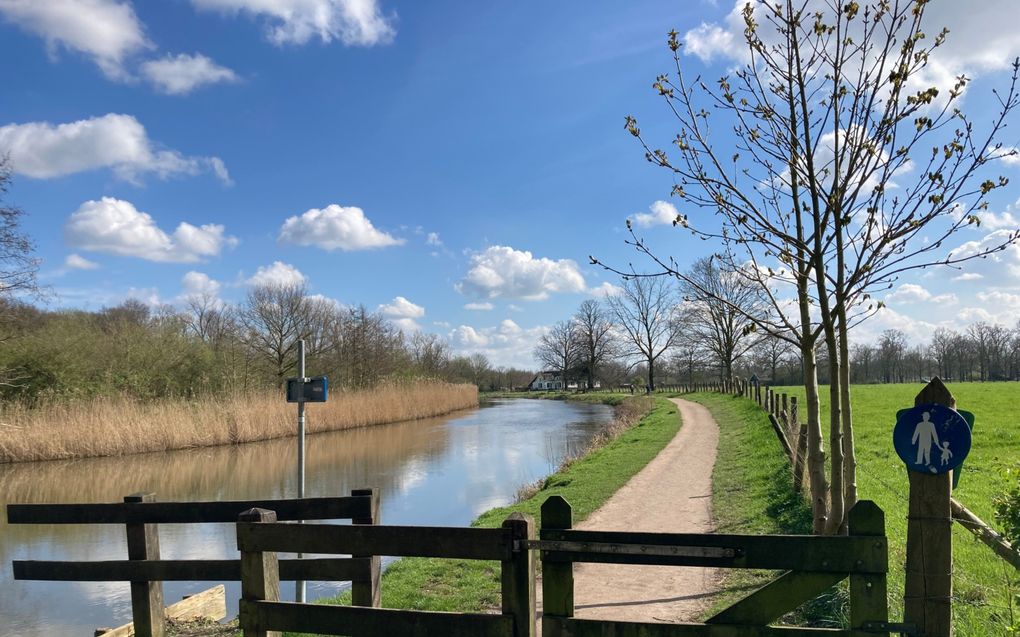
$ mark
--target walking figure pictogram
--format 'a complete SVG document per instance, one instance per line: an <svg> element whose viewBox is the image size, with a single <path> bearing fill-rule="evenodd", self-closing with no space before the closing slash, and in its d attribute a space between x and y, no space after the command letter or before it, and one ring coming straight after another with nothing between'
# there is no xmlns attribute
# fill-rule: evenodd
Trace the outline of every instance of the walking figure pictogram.
<svg viewBox="0 0 1020 637"><path fill-rule="evenodd" d="M922 415L922 421L916 425L911 441L912 444L918 444L916 464L930 465L931 446L933 442L937 446L941 446L935 428L934 424L930 419L930 413L926 410Z"/></svg>

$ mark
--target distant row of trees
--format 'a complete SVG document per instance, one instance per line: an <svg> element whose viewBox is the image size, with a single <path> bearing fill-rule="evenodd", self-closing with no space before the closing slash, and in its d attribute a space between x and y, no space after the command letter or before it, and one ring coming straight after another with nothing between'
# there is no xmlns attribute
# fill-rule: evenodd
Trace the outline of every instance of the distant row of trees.
<svg viewBox="0 0 1020 637"><path fill-rule="evenodd" d="M33 401L41 398L86 397L117 393L143 398L187 397L278 388L284 379L296 373L297 339L305 339L308 373L329 375L332 386L343 388L367 388L384 381L426 377L475 384L484 390L526 385L531 372L492 366L484 355L457 356L439 335L417 332L408 337L385 317L362 306L346 307L309 295L303 285L263 285L250 288L243 303L231 306L210 295L189 297L183 308L168 306L153 308L135 299L95 312L77 310L49 311L7 300L1 310L5 342L0 351L0 397Z"/></svg>

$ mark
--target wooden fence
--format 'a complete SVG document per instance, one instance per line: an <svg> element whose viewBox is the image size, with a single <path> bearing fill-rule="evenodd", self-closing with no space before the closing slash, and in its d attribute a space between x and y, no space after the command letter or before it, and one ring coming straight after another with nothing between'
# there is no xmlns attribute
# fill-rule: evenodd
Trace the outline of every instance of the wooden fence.
<svg viewBox="0 0 1020 637"><path fill-rule="evenodd" d="M641 533L573 530L569 503L555 495L543 503L540 541L531 544L542 551L543 637L790 637L858 637L896 632L908 627L888 624L887 588L888 554L883 511L870 501L861 501L851 510L849 536L797 536ZM702 623L672 624L580 619L574 617L573 564L579 562L783 570L778 578ZM848 577L850 594L850 630L772 626L768 625Z"/></svg>
<svg viewBox="0 0 1020 637"><path fill-rule="evenodd" d="M411 636L534 637L536 592L534 550L542 551L543 637L784 637L858 637L895 632L909 627L888 624L887 587L888 554L883 512L872 502L862 501L851 511L849 536L788 536L644 533L573 530L571 507L556 495L543 503L541 539L536 540L532 519L513 513L499 529L431 527L345 527L278 523L272 511L254 509L241 515L236 531L242 555L242 597L239 620L245 637L265 637L282 630L357 637ZM502 608L501 614L474 614L314 605L280 602L276 552L355 553L492 560L501 562ZM700 624L671 624L578 619L574 617L573 564L578 562L782 570L782 576ZM849 630L770 626L778 618L848 577L850 581L850 625Z"/></svg>
<svg viewBox="0 0 1020 637"><path fill-rule="evenodd" d="M274 509L280 520L307 520L350 519L354 525L374 525L379 523L379 497L376 489L358 489L348 497L212 502L156 502L154 494L136 494L125 497L123 503L73 504L11 504L7 506L8 522L12 524L122 524L126 528L128 559L111 561L13 561L14 578L20 580L78 581L131 581L132 611L136 634L140 637L162 637L165 633L162 581L241 581L243 568L241 560L160 560L158 524L235 523L241 512L256 507ZM362 606L379 606L380 553L362 554L354 550L352 558L283 560L279 564L279 576L286 580L325 581L352 581L353 603Z"/></svg>
<svg viewBox="0 0 1020 637"><path fill-rule="evenodd" d="M242 596L239 619L245 637L264 637L284 630L320 634L371 637L442 635L448 637L535 637L535 559L526 542L535 538L534 521L528 516L514 513L497 529L484 528L306 525L280 523L274 511L253 509L242 514L237 525L238 546L241 551ZM474 614L352 607L280 602L277 552L344 553L499 561L501 565L502 614Z"/></svg>

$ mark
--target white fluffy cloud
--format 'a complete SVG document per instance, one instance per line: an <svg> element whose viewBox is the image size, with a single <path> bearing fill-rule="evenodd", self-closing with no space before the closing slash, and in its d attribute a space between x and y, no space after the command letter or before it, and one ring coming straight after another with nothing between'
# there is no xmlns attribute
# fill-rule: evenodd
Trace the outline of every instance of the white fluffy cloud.
<svg viewBox="0 0 1020 637"><path fill-rule="evenodd" d="M250 285L261 285L284 286L299 285L304 284L307 280L306 276L302 273L293 265L284 263L280 261L275 261L272 265L258 267L254 275L244 281Z"/></svg>
<svg viewBox="0 0 1020 637"><path fill-rule="evenodd" d="M398 245L402 245L405 241L377 229L365 215L362 209L357 207L345 207L334 204L322 209L311 209L299 216L289 217L282 225L279 236L280 243L304 246L313 246L329 250L340 249L344 251L364 250Z"/></svg>
<svg viewBox="0 0 1020 637"><path fill-rule="evenodd" d="M425 309L402 296L398 296L393 299L391 303L380 305L377 309L384 315L391 318L422 318L425 314Z"/></svg>
<svg viewBox="0 0 1020 637"><path fill-rule="evenodd" d="M1020 40L1015 37L1014 23L1020 18L1020 6L1013 0L984 0L980 2L936 2L925 5L923 30L930 35L947 26L951 30L944 45L934 53L926 73L926 82L934 81L941 85L951 83L958 74L965 73L970 77L983 72L1006 69L1012 60L1020 54ZM747 0L735 0L733 8L720 23L704 23L684 34L684 50L708 62L717 57L725 57L735 62L744 62L747 58L747 48L744 43L742 10ZM809 0L804 8L805 16L816 11L829 11L828 4L820 0ZM762 9L755 4L763 37L772 38L772 27L762 14Z"/></svg>
<svg viewBox="0 0 1020 637"><path fill-rule="evenodd" d="M228 14L246 14L266 20L268 29L267 34L270 40L277 45L292 44L303 44L316 37L326 43L338 40L346 45L369 46L391 42L395 32L390 20L380 12L377 0L192 0L192 4L199 9L213 10Z"/></svg>
<svg viewBox="0 0 1020 637"><path fill-rule="evenodd" d="M623 292L623 288L620 287L609 282L604 282L598 286L589 289L588 293L596 297L603 298L617 296Z"/></svg>
<svg viewBox="0 0 1020 637"><path fill-rule="evenodd" d="M420 331L421 327L416 320L425 316L425 308L414 303L402 296L397 296L388 304L382 304L376 309L400 329L406 333Z"/></svg>
<svg viewBox="0 0 1020 637"><path fill-rule="evenodd" d="M549 327L541 326L530 328L523 328L510 319L505 319L496 326L477 328L467 325L458 325L447 334L452 348L457 354L468 355L476 353L484 354L493 365L522 368L526 369L536 367L532 352L539 339L549 331Z"/></svg>
<svg viewBox="0 0 1020 637"><path fill-rule="evenodd" d="M118 0L0 0L0 15L25 30L44 39L51 55L55 55L61 47L87 55L97 64L105 75L113 79L124 79L127 75L123 68L124 60L134 53L151 47L130 2Z"/></svg>
<svg viewBox="0 0 1020 637"><path fill-rule="evenodd" d="M454 285L458 292L481 299L510 298L530 300L544 300L552 293L573 292L584 292L586 288L585 281L576 263L570 259L553 260L546 258L534 258L531 252L517 250L507 246L493 246L471 257L471 267L464 279Z"/></svg>
<svg viewBox="0 0 1020 637"><path fill-rule="evenodd" d="M170 235L158 227L154 219L147 213L138 210L130 202L110 197L105 197L98 201L86 201L70 217L65 226L65 239L70 246L85 250L138 258L159 262L191 263L218 255L224 247L236 245L236 238L224 235L224 226L217 224L195 226L182 221Z"/></svg>
<svg viewBox="0 0 1020 637"><path fill-rule="evenodd" d="M464 305L464 309L471 311L490 311L494 309L494 304L487 302L471 302Z"/></svg>
<svg viewBox="0 0 1020 637"><path fill-rule="evenodd" d="M58 125L42 122L8 125L0 127L0 153L8 153L15 172L34 178L51 178L99 168L111 168L121 179L136 182L145 174L154 174L161 178L183 175L193 176L203 172L212 172L223 182L229 184L230 178L222 161L216 157L187 157L174 150L160 149L150 140L143 125L130 115L112 114Z"/></svg>
<svg viewBox="0 0 1020 637"><path fill-rule="evenodd" d="M649 227L657 225L670 225L676 220L679 215L678 211L673 204L659 200L650 205L650 213L635 213L631 218L634 223L639 227Z"/></svg>
<svg viewBox="0 0 1020 637"><path fill-rule="evenodd" d="M161 92L172 95L184 95L202 86L224 82L236 82L240 78L230 69L217 64L208 57L198 53L194 55L181 54L174 56L169 55L160 59L147 61L141 65L141 71L144 77Z"/></svg>
<svg viewBox="0 0 1020 637"><path fill-rule="evenodd" d="M181 279L182 295L185 299L197 297L217 297L221 288L221 284L204 273L195 271L189 271Z"/></svg>
<svg viewBox="0 0 1020 637"><path fill-rule="evenodd" d="M933 295L930 291L921 286L916 284L907 283L901 285L893 292L887 295L885 299L887 302L900 303L905 303L928 302L946 304L954 304L958 302L956 295L950 294Z"/></svg>
<svg viewBox="0 0 1020 637"><path fill-rule="evenodd" d="M100 268L99 264L89 260L77 254L73 253L65 257L64 267L68 269L93 270Z"/></svg>

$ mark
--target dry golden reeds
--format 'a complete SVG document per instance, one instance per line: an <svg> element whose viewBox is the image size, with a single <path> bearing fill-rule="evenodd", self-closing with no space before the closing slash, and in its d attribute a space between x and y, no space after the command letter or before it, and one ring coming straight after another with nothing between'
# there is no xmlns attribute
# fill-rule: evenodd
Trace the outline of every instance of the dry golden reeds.
<svg viewBox="0 0 1020 637"><path fill-rule="evenodd" d="M261 393L236 396L187 400L172 399L143 402L121 398L104 398L31 407L18 404L7 404L0 407L0 463L117 455L248 442L295 435L295 405L286 403L280 394ZM382 385L373 389L331 393L329 402L307 405L308 434L432 417L479 405L475 385L422 381Z"/></svg>

